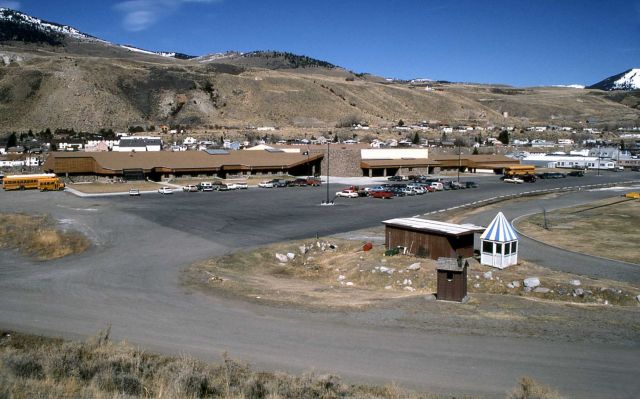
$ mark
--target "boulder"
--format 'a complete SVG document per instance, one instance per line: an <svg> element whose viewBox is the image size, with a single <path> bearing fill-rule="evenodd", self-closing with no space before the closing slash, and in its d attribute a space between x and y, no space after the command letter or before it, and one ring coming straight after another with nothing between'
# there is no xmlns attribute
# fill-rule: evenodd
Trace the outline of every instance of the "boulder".
<svg viewBox="0 0 640 399"><path fill-rule="evenodd" d="M539 286L540 286L540 282L539 278L535 277L531 277L524 279L524 286L528 288L535 288Z"/></svg>
<svg viewBox="0 0 640 399"><path fill-rule="evenodd" d="M339 275L337 278L337 281L340 282L345 280L347 278L343 275Z"/></svg>
<svg viewBox="0 0 640 399"><path fill-rule="evenodd" d="M384 266L380 266L378 270L382 273L386 273L390 275L392 275L394 273L395 269L393 268L389 268Z"/></svg>
<svg viewBox="0 0 640 399"><path fill-rule="evenodd" d="M409 279L404 279L403 284L403 285L407 286L411 286L412 285L412 281Z"/></svg>
<svg viewBox="0 0 640 399"><path fill-rule="evenodd" d="M478 283L476 283L472 286L475 288L480 288L480 284Z"/></svg>
<svg viewBox="0 0 640 399"><path fill-rule="evenodd" d="M352 282L346 282L346 286L354 286L354 283Z"/></svg>
<svg viewBox="0 0 640 399"><path fill-rule="evenodd" d="M483 273L483 277L486 279L492 279L492 271L488 271L488 272Z"/></svg>
<svg viewBox="0 0 640 399"><path fill-rule="evenodd" d="M508 283L507 282L507 287L511 289L515 288L515 287L512 282Z"/></svg>
<svg viewBox="0 0 640 399"><path fill-rule="evenodd" d="M640 295L637 295L636 298L637 301L640 302Z"/></svg>
<svg viewBox="0 0 640 399"><path fill-rule="evenodd" d="M409 286L405 286L403 289L407 291L414 292L415 290L415 288Z"/></svg>
<svg viewBox="0 0 640 399"><path fill-rule="evenodd" d="M571 279L573 280L569 280L569 284L573 286L579 286L581 285L581 281L577 279Z"/></svg>
<svg viewBox="0 0 640 399"><path fill-rule="evenodd" d="M580 288L577 288L573 290L573 296L577 296L582 297L584 296L584 290Z"/></svg>
<svg viewBox="0 0 640 399"><path fill-rule="evenodd" d="M289 258L288 256L283 254L277 253L276 252L275 256L279 262L284 263L288 262Z"/></svg>
<svg viewBox="0 0 640 399"><path fill-rule="evenodd" d="M303 245L299 247L299 250L301 255L305 255L307 253L308 249L306 245Z"/></svg>
<svg viewBox="0 0 640 399"><path fill-rule="evenodd" d="M289 252L288 254L287 252L287 257L292 260L297 256L293 253Z"/></svg>
<svg viewBox="0 0 640 399"><path fill-rule="evenodd" d="M512 281L511 284L515 287L520 287L521 285L520 281L516 280Z"/></svg>
<svg viewBox="0 0 640 399"><path fill-rule="evenodd" d="M392 289L392 286L388 285L384 287L385 290L389 290Z"/></svg>
<svg viewBox="0 0 640 399"><path fill-rule="evenodd" d="M421 263L413 263L407 267L407 270L420 270L421 268Z"/></svg>
<svg viewBox="0 0 640 399"><path fill-rule="evenodd" d="M543 287L538 287L533 290L533 291L537 293L541 293L545 294L550 292L551 290L549 288Z"/></svg>

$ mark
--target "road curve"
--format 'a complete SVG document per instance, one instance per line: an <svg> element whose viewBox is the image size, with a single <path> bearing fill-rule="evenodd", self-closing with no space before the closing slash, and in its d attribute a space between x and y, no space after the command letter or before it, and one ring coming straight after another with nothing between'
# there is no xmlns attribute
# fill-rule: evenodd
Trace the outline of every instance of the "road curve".
<svg viewBox="0 0 640 399"><path fill-rule="evenodd" d="M172 196L151 195L140 198L79 198L63 193L0 193L2 212L46 213L88 234L96 244L85 254L47 263L32 262L6 250L0 261L0 326L25 331L76 338L89 335L111 323L113 336L159 351L174 353L190 353L206 359L217 359L223 351L258 366L298 372L312 370L338 373L352 381L385 383L391 380L408 387L431 392L503 397L521 375L529 375L575 397L633 397L640 389L637 373L638 345L602 344L433 333L378 322L381 318L394 316L371 310L360 312L314 312L276 308L192 292L180 284L180 271L191 263L214 256L277 241L343 232L377 225L386 218L415 215L501 195L527 191L532 186L511 186L490 178L480 179L481 188L386 201L370 199L338 201L336 207L318 207L325 194L322 189L253 190L235 193L178 193ZM536 188L551 188L574 184L607 183L638 176L625 173L555 181L542 181Z"/></svg>

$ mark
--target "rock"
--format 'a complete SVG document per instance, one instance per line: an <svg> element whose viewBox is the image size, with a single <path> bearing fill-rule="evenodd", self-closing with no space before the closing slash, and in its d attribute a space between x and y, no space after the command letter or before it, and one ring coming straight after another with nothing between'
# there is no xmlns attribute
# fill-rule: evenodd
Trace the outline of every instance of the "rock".
<svg viewBox="0 0 640 399"><path fill-rule="evenodd" d="M530 287L526 287L525 285L524 290L524 292L528 292L527 293L532 291L532 288Z"/></svg>
<svg viewBox="0 0 640 399"><path fill-rule="evenodd" d="M545 294L550 292L551 290L549 288L543 287L538 287L533 290L533 291L537 293L541 293Z"/></svg>
<svg viewBox="0 0 640 399"><path fill-rule="evenodd" d="M392 286L388 285L384 287L385 290L389 290L392 289Z"/></svg>
<svg viewBox="0 0 640 399"><path fill-rule="evenodd" d="M354 286L354 283L352 282L346 282L346 286Z"/></svg>
<svg viewBox="0 0 640 399"><path fill-rule="evenodd" d="M409 286L406 286L402 289L412 292L416 291L415 290L415 288Z"/></svg>
<svg viewBox="0 0 640 399"><path fill-rule="evenodd" d="M512 281L511 284L515 287L520 287L521 284L520 281L516 280Z"/></svg>
<svg viewBox="0 0 640 399"><path fill-rule="evenodd" d="M421 263L413 263L407 267L407 270L420 270L421 268Z"/></svg>
<svg viewBox="0 0 640 399"><path fill-rule="evenodd" d="M337 280L338 282L343 281L347 278L343 275L339 275L337 278Z"/></svg>
<svg viewBox="0 0 640 399"><path fill-rule="evenodd" d="M299 247L299 250L301 255L305 255L307 253L308 249L306 245L303 245Z"/></svg>
<svg viewBox="0 0 640 399"><path fill-rule="evenodd" d="M474 288L480 288L480 284L478 283L476 283L472 286L474 286Z"/></svg>
<svg viewBox="0 0 640 399"><path fill-rule="evenodd" d="M382 259L381 262L381 263L385 263L388 261L386 259Z"/></svg>
<svg viewBox="0 0 640 399"><path fill-rule="evenodd" d="M315 259L315 258L311 256L307 258L307 261L310 261Z"/></svg>
<svg viewBox="0 0 640 399"><path fill-rule="evenodd" d="M329 248L333 250L337 249L338 248L337 245L331 244L329 244Z"/></svg>
<svg viewBox="0 0 640 399"><path fill-rule="evenodd" d="M636 298L637 301L640 302L640 295L637 295Z"/></svg>
<svg viewBox="0 0 640 399"><path fill-rule="evenodd" d="M275 256L279 262L284 263L288 262L289 259L287 255L282 254L278 253L276 253Z"/></svg>
<svg viewBox="0 0 640 399"><path fill-rule="evenodd" d="M393 268L389 268L384 266L380 266L378 270L382 273L386 273L390 275L392 275L394 273L395 269Z"/></svg>
<svg viewBox="0 0 640 399"><path fill-rule="evenodd" d="M483 277L486 279L492 279L492 271L488 271L488 272L483 273Z"/></svg>
<svg viewBox="0 0 640 399"><path fill-rule="evenodd" d="M581 281L577 279L571 279L573 280L569 280L569 284L573 286L579 286L581 285Z"/></svg>
<svg viewBox="0 0 640 399"><path fill-rule="evenodd" d="M507 287L511 289L515 288L515 285L514 287L513 282L512 284L511 282L507 284Z"/></svg>
<svg viewBox="0 0 640 399"><path fill-rule="evenodd" d="M478 279L481 277L479 275L475 275L475 278Z"/></svg>
<svg viewBox="0 0 640 399"><path fill-rule="evenodd" d="M573 296L577 296L582 297L584 296L584 290L580 288L577 288L573 290Z"/></svg>
<svg viewBox="0 0 640 399"><path fill-rule="evenodd" d="M296 258L294 257L297 256L293 253L289 252L288 254L287 252L287 257L292 260Z"/></svg>
<svg viewBox="0 0 640 399"><path fill-rule="evenodd" d="M524 279L524 286L530 288L535 288L539 286L540 285L540 281L539 278L535 277L531 277Z"/></svg>
<svg viewBox="0 0 640 399"><path fill-rule="evenodd" d="M605 300L604 303L604 305L609 305L609 301L607 300Z"/></svg>
<svg viewBox="0 0 640 399"><path fill-rule="evenodd" d="M430 302L435 301L437 299L435 295L433 294L429 294L431 295L427 295L424 297L425 301Z"/></svg>
<svg viewBox="0 0 640 399"><path fill-rule="evenodd" d="M403 281L403 285L408 286L412 285L412 281L409 279L404 279Z"/></svg>

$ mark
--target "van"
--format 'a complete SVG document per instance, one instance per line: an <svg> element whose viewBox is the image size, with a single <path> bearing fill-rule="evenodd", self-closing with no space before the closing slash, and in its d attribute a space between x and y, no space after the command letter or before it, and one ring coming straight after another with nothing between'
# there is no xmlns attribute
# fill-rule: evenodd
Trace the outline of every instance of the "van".
<svg viewBox="0 0 640 399"><path fill-rule="evenodd" d="M199 189L204 192L205 191L213 191L213 184L210 182L201 182L199 185Z"/></svg>
<svg viewBox="0 0 640 399"><path fill-rule="evenodd" d="M444 186L442 182L431 182L430 186L437 191L442 191L444 190Z"/></svg>

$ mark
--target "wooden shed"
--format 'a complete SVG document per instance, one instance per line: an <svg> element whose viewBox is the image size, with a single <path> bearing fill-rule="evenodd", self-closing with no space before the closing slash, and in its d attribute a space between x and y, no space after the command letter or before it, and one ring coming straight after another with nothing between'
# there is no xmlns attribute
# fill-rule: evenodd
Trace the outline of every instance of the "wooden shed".
<svg viewBox="0 0 640 399"><path fill-rule="evenodd" d="M399 218L387 220L382 222L385 226L385 240L387 249L403 247L404 253L421 257L426 257L436 260L441 257L457 258L459 256L472 257L474 253L474 234L484 232L484 227L468 224L455 224L412 217L414 218Z"/></svg>
<svg viewBox="0 0 640 399"><path fill-rule="evenodd" d="M437 261L437 292L436 296L437 300L464 302L467 296L467 275L468 261L464 260L462 256L456 259L452 258L439 258Z"/></svg>

